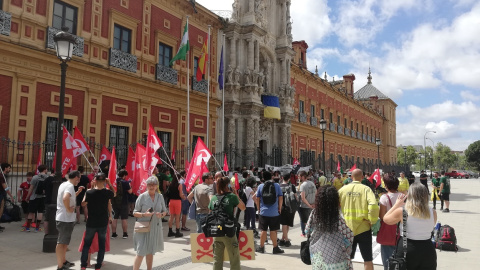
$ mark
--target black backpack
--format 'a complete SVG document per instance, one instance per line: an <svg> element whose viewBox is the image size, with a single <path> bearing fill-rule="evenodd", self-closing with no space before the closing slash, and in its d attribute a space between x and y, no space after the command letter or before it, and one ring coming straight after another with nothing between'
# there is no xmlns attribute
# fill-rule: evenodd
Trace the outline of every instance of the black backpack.
<svg viewBox="0 0 480 270"><path fill-rule="evenodd" d="M12 209L9 210L8 213L11 218L11 220L16 222L17 221L21 221L22 219L20 207L17 205L13 204Z"/></svg>
<svg viewBox="0 0 480 270"><path fill-rule="evenodd" d="M39 180L36 188L35 193L37 195L45 195L45 184L44 180L45 180L43 175L38 175Z"/></svg>
<svg viewBox="0 0 480 270"><path fill-rule="evenodd" d="M299 203L294 192L293 191L292 184L289 184L289 185L282 188L283 195L284 201L284 206L291 212L289 213L294 213L298 210L299 204Z"/></svg>
<svg viewBox="0 0 480 270"><path fill-rule="evenodd" d="M277 196L275 187L275 183L272 181L270 180L265 182L262 192L263 203L266 205L271 205L275 204L276 200L277 200Z"/></svg>
<svg viewBox="0 0 480 270"><path fill-rule="evenodd" d="M243 188L240 188L239 192L238 193L240 198L244 204L247 204L248 198L246 193L245 192Z"/></svg>
<svg viewBox="0 0 480 270"><path fill-rule="evenodd" d="M229 237L233 237L236 233L236 228L234 219L230 218L224 209L223 205L223 201L226 196L223 196L215 205L214 209L205 217L202 219L201 224L202 230L206 237L222 237L226 236ZM218 198L221 196L217 196L217 200Z"/></svg>
<svg viewBox="0 0 480 270"><path fill-rule="evenodd" d="M450 251L458 251L457 243L457 239L456 237L454 228L449 226L450 225L444 225L440 227L441 228L437 231L436 242L436 248L441 250Z"/></svg>
<svg viewBox="0 0 480 270"><path fill-rule="evenodd" d="M116 195L112 200L112 205L115 206L120 207L122 203L123 197L123 185L122 181L117 181L117 190Z"/></svg>

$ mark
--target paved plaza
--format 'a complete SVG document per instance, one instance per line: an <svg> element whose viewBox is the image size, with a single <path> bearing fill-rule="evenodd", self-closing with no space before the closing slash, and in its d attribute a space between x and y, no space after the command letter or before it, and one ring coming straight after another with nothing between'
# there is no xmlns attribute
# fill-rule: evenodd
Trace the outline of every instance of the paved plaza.
<svg viewBox="0 0 480 270"><path fill-rule="evenodd" d="M480 223L480 179L451 179L452 191L450 213L438 212L438 218L441 223L453 226L456 230L459 247L458 253L437 251L438 269L479 269L480 265L477 254L480 249L480 231L477 227ZM56 261L54 253L42 253L42 247L43 233L25 232L20 232L20 227L23 222L13 222L9 224L1 224L7 228L0 235L0 268L11 270L36 269L40 270L55 269ZM242 269L284 269L294 266L296 270L312 268L300 262L299 254L300 242L304 240L300 235L299 219L297 214L295 221L296 226L292 229L290 235L292 246L284 249L286 254L278 255L271 255L272 249L271 241L265 246L266 254L256 254L256 261L242 261ZM154 256L154 269L212 269L212 264L191 264L190 251L189 232L182 238L167 238L168 227L167 223L163 223L164 229L165 251ZM135 253L133 249L132 231L134 218L129 218L129 239L119 238L110 241L111 252L106 252L104 270L131 269ZM83 222L75 227L67 259L75 263L76 267L71 269L80 269L80 253L78 249L85 226ZM193 230L195 226L194 221L188 220L188 227ZM363 265L359 263L354 263L354 269L363 269ZM224 268L229 270L229 264L225 263ZM384 268L376 265L375 270ZM145 262L140 269L146 269ZM120 225L117 233L121 234Z"/></svg>

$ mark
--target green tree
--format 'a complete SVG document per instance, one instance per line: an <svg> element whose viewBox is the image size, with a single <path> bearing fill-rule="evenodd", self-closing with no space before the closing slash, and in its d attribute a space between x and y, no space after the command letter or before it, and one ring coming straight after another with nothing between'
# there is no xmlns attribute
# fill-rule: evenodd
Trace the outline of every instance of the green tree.
<svg viewBox="0 0 480 270"><path fill-rule="evenodd" d="M406 157L407 165L410 166L417 163L416 161L418 157L418 155L413 147L414 146L407 146L406 152ZM398 147L397 150L397 162L400 164L405 165L405 152L403 148L404 147Z"/></svg>
<svg viewBox="0 0 480 270"><path fill-rule="evenodd" d="M434 160L438 168L441 169L446 170L455 164L457 157L452 153L451 148L439 142L436 147L434 155Z"/></svg>
<svg viewBox="0 0 480 270"><path fill-rule="evenodd" d="M470 144L465 152L466 161L473 166L478 170L480 170L480 140L479 140L475 142L471 144Z"/></svg>

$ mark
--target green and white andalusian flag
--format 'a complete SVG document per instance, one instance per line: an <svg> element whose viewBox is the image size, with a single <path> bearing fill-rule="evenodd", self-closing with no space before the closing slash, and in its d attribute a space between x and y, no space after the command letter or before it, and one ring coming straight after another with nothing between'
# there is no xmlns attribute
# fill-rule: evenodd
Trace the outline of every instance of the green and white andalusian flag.
<svg viewBox="0 0 480 270"><path fill-rule="evenodd" d="M190 45L189 47L188 23L188 19L184 29L182 40L177 53L172 59L170 62L170 64L171 66L173 62L179 60L186 60L186 55L189 50Z"/></svg>

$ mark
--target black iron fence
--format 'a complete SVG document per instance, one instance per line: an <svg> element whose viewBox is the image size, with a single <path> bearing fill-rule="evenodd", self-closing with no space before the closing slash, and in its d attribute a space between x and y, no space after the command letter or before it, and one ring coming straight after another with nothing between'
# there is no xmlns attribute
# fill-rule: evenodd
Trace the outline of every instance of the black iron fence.
<svg viewBox="0 0 480 270"><path fill-rule="evenodd" d="M6 162L12 165L12 172L7 177L9 185L15 192L26 177L27 172L35 172L40 154L41 162L51 169L54 161L56 143L51 141L37 142L24 142L12 140L5 138L0 138L0 163ZM295 158L285 153L286 150L276 146L268 151L263 151L259 148L254 150L240 149L231 146L225 151L213 153L213 158L208 165L210 169L215 170L223 169L223 162L226 154L229 170L245 167L249 168L250 166L263 168L267 165L276 166L286 165L282 162L284 154L286 156L287 164L292 164ZM377 167L389 172L394 170L398 173L404 169L403 165L377 163L375 160L358 158L356 159L339 156L336 158L332 155L325 157L325 168L323 168L322 154L314 151L303 151L298 159L302 167L311 165L314 170L325 170L326 174L329 175L337 170L338 161L342 169L346 171L354 165L366 172L373 172ZM77 158L77 165L85 167L87 175L92 171L92 166L98 165L97 161L104 146L111 152L112 146L96 143L88 138L86 138L90 150ZM173 162L177 170L183 170L185 167L185 161L191 157L194 149L193 146L177 150L173 153L167 149L161 148L158 152L163 164L159 166L167 167L166 163L170 163L170 159L174 158ZM120 166L126 165L130 147L135 152L138 143L145 146L146 142L145 138L133 144L129 145L115 145L117 161Z"/></svg>

